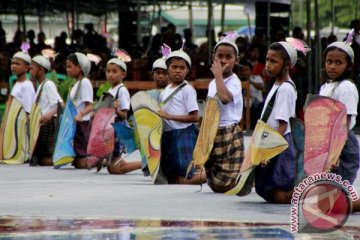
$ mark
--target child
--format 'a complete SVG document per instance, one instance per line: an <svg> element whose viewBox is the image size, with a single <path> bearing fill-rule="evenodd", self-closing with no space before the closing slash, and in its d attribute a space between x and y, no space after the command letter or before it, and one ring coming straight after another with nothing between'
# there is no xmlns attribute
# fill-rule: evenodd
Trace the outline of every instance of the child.
<svg viewBox="0 0 360 240"><path fill-rule="evenodd" d="M243 102L241 83L238 77L233 71L234 64L239 61L237 45L230 39L224 38L217 43L214 48L213 61L211 68L214 78L209 85L208 96L219 98L220 119L218 128L215 139L213 148L208 160L205 165L207 181L210 188L215 192L223 193L231 189L235 186L236 178L239 172L243 158L243 134L238 124L242 118Z"/></svg>
<svg viewBox="0 0 360 240"><path fill-rule="evenodd" d="M295 150L290 128L289 119L295 116L295 104L297 96L294 83L289 76L290 69L296 64L297 58L297 53L294 47L290 44L286 42L275 42L270 45L267 53L265 69L269 77L275 78L275 82L268 95L265 102L261 117L271 127L276 130L285 138L289 145L287 149L277 156L270 160L268 164L255 167L255 188L257 193L268 202L277 203L290 203L293 190L295 183ZM268 116L264 116L269 102L274 94L276 94L271 112ZM268 118L267 120L263 118Z"/></svg>
<svg viewBox="0 0 360 240"><path fill-rule="evenodd" d="M91 65L90 61L86 55L77 52L69 55L66 62L66 70L69 77L73 78L77 81L72 88L69 97L73 101L77 111L78 112L74 119L77 125L73 144L76 156L75 157L73 164L75 168L87 168L87 147L90 133L91 129L90 118L90 112L92 112L93 106L93 88L90 80L86 76L90 73Z"/></svg>
<svg viewBox="0 0 360 240"><path fill-rule="evenodd" d="M33 85L31 81L27 78L26 73L28 72L31 62L31 57L26 53L22 52L18 52L14 54L11 64L11 70L14 75L16 75L17 79L16 83L13 88L11 92L11 98L16 98L22 105L26 113L29 114L31 109L31 107L35 100L35 90Z"/></svg>
<svg viewBox="0 0 360 240"><path fill-rule="evenodd" d="M50 62L46 57L42 56L37 56L32 59L30 67L30 72L32 79L37 80L39 84L38 89L36 93L36 100L39 103L42 115L40 122L41 125L39 134L35 149L33 154L33 158L37 160L38 164L41 166L49 166L53 165L52 157L54 152L55 142L54 135L56 131L56 122L57 102L64 103L59 95L56 87L54 83L50 80L46 79L46 73L51 70L51 66Z"/></svg>
<svg viewBox="0 0 360 240"><path fill-rule="evenodd" d="M169 76L167 71L167 67L164 58L160 58L155 61L154 62L152 66L153 79L155 83L156 87L155 89L149 90L146 92L156 100L160 102L160 94L168 84L169 80Z"/></svg>
<svg viewBox="0 0 360 240"><path fill-rule="evenodd" d="M109 82L112 86L109 92L115 99L114 106L116 114L115 122L126 125L128 125L127 120L127 113L130 109L130 96L128 91L122 82L125 77L126 77L127 69L125 62L118 58L112 58L107 62L106 71L106 77ZM118 138L115 141L115 146L110 165L108 166L108 170L110 174L122 174L139 169L141 169L141 161L127 162L121 158L121 151L122 145Z"/></svg>
<svg viewBox="0 0 360 240"><path fill-rule="evenodd" d="M160 117L163 118L163 131L161 142L161 169L170 184L184 184L182 183L196 184L200 183L200 180L205 178L200 178L200 174L189 173L189 179L185 180L187 167L192 159L192 154L195 146L198 133L198 128L193 124L199 121L198 110L197 97L195 89L185 81L191 67L191 61L189 56L181 50L170 52L166 59L166 63L169 75L170 83L165 89L160 96L160 100L164 103L159 113Z"/></svg>
<svg viewBox="0 0 360 240"><path fill-rule="evenodd" d="M327 96L341 102L346 106L347 114L348 138L344 147L342 150L340 157L339 165L333 172L341 176L343 180L347 180L352 184L355 180L359 166L359 144L355 135L352 129L355 126L357 113L357 109L359 97L357 89L355 85L351 79L352 75L354 58L354 53L350 45L344 42L334 42L327 47L324 53L325 61L325 75L328 81L321 87L319 95Z"/></svg>

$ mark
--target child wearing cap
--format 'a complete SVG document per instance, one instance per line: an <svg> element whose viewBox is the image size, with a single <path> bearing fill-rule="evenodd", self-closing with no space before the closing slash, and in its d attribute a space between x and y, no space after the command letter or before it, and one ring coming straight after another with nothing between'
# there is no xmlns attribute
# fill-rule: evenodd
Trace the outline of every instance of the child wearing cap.
<svg viewBox="0 0 360 240"><path fill-rule="evenodd" d="M33 85L31 81L27 78L26 73L28 72L31 62L31 57L26 53L22 52L17 52L13 56L11 64L11 70L13 74L17 76L17 81L12 89L10 98L16 98L22 105L26 113L30 114L31 107L35 100L35 90Z"/></svg>
<svg viewBox="0 0 360 240"><path fill-rule="evenodd" d="M73 145L76 156L75 157L73 164L75 168L87 168L87 148L90 132L91 131L90 114L93 109L93 88L90 80L86 77L89 73L91 68L91 63L87 56L81 53L76 52L71 54L67 57L66 64L66 70L69 77L73 78L77 81L72 88L69 97L73 102L75 106L78 113L73 120L76 122L76 131Z"/></svg>
<svg viewBox="0 0 360 240"><path fill-rule="evenodd" d="M128 117L128 112L130 109L130 95L127 89L122 82L125 77L126 77L127 69L125 62L118 58L112 58L107 62L106 69L106 75L107 81L111 84L111 88L109 92L115 99L114 103L115 113L116 111L115 123L126 125L128 125L127 119ZM112 155L112 159L108 168L109 174L122 174L139 169L141 169L141 161L127 162L122 159L121 152L122 148L121 139L116 138L115 143L114 150Z"/></svg>
<svg viewBox="0 0 360 240"><path fill-rule="evenodd" d="M158 114L163 118L163 131L161 142L161 159L160 166L162 171L167 178L170 184L181 184L185 183L192 184L199 184L201 180L205 180L205 177L200 178L200 174L192 172L188 175L188 179L185 180L187 166L190 164L198 133L198 128L193 124L199 121L198 111L197 96L195 89L185 81L191 67L191 61L189 56L181 50L170 52L166 59L166 63L169 75L170 83L160 95L160 99L162 103L162 107Z"/></svg>
<svg viewBox="0 0 360 240"><path fill-rule="evenodd" d="M346 106L347 114L348 138L340 156L339 166L334 169L334 173L342 176L342 180L348 180L352 184L355 180L359 166L359 145L355 133L351 130L355 126L356 120L359 97L358 91L354 83L351 79L353 71L354 53L350 45L344 42L334 42L327 47L324 53L324 59L325 67L324 72L327 81L322 85L319 93L320 95L330 97L341 102Z"/></svg>
<svg viewBox="0 0 360 240"><path fill-rule="evenodd" d="M293 46L287 42L275 42L270 45L266 57L266 63L265 68L266 72L269 77L275 78L275 82L268 95L265 102L261 117L265 114L269 102L274 95L275 99L272 110L266 122L271 127L279 132L285 139L288 143L288 148L280 154L273 158L266 164L255 167L255 189L257 193L268 202L277 203L290 203L293 190L295 183L296 174L295 155L295 149L290 129L289 118L295 116L295 106L297 95L294 82L290 78L289 73L290 69L296 64L297 58L297 52Z"/></svg>
<svg viewBox="0 0 360 240"><path fill-rule="evenodd" d="M155 83L156 87L155 89L149 90L147 92L149 95L159 102L160 102L160 94L168 84L169 80L169 76L167 71L167 67L165 61L165 59L161 58L160 58L153 62L152 69L153 79Z"/></svg>
<svg viewBox="0 0 360 240"><path fill-rule="evenodd" d="M223 193L231 189L235 186L236 178L240 170L244 155L243 136L242 132L238 124L242 118L243 102L241 83L238 77L233 71L234 64L239 61L238 52L238 48L231 37L229 38L225 37L214 46L213 61L211 68L214 78L209 84L208 93L208 97L213 97L218 99L220 111L220 117L218 129L215 138L213 148L205 165L208 186L215 192Z"/></svg>
<svg viewBox="0 0 360 240"><path fill-rule="evenodd" d="M32 59L30 67L30 73L32 78L38 81L39 85L36 94L36 101L39 103L42 115L40 121L41 126L35 149L33 153L34 162L36 162L41 166L49 166L53 165L52 157L54 152L55 142L54 135L56 131L56 123L57 103L60 102L63 106L63 101L60 96L54 83L50 80L46 79L46 73L51 70L51 66L50 62L46 57L42 56L37 56Z"/></svg>

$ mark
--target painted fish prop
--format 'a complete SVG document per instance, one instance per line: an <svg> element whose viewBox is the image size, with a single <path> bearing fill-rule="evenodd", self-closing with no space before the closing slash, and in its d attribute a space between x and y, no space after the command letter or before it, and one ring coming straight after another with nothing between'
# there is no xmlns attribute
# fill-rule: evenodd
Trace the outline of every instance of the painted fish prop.
<svg viewBox="0 0 360 240"><path fill-rule="evenodd" d="M305 108L305 135L304 158L304 167L306 175L311 175L315 173L330 171L332 167L338 165L339 157L347 139L348 128L347 127L347 114L345 105L340 102L328 97L326 97L315 95L308 102Z"/></svg>
<svg viewBox="0 0 360 240"><path fill-rule="evenodd" d="M75 156L75 152L73 148L73 143L75 135L76 129L76 124L73 118L77 115L77 111L72 101L68 98L63 114L62 114L60 127L59 129L56 143L53 158L54 168L59 168L65 165L73 162Z"/></svg>
<svg viewBox="0 0 360 240"><path fill-rule="evenodd" d="M87 153L90 155L95 156L99 158L104 158L113 152L114 148L114 130L112 124L115 118L115 113L113 108L100 108L96 113L92 123L92 126L90 135L87 148Z"/></svg>
<svg viewBox="0 0 360 240"><path fill-rule="evenodd" d="M265 123L263 121L259 120L255 128L250 142L246 152L244 160L241 167L239 175L237 177L237 183L235 187L224 194L231 195L235 195L244 196L250 193L253 185L254 174L253 172L256 166L260 164L269 160L279 154L283 151L288 147L288 143L279 132L269 126Z"/></svg>
<svg viewBox="0 0 360 240"><path fill-rule="evenodd" d="M296 118L290 118L290 121L291 133L293 137L293 140L296 152L296 157L295 155L296 161L296 185L302 181L305 177L304 166L304 152L305 132L305 128L304 123L300 120Z"/></svg>
<svg viewBox="0 0 360 240"><path fill-rule="evenodd" d="M159 102L150 96L147 92L143 91L140 91L136 93L131 97L131 105L134 112L139 109L141 108L145 108L150 110L155 113L159 112L160 110L160 106Z"/></svg>
<svg viewBox="0 0 360 240"><path fill-rule="evenodd" d="M200 128L199 133L193 153L193 160L188 167L186 177L190 171L194 168L202 169L209 157L211 153L214 143L219 123L220 119L220 112L218 104L218 100L216 98L208 97L206 103L204 112L204 116Z"/></svg>
<svg viewBox="0 0 360 240"><path fill-rule="evenodd" d="M26 113L20 102L15 98L10 98L7 102L5 115L4 115L0 131L0 162L7 164L22 164L26 161L28 157L29 145L29 141L27 131L27 118Z"/></svg>
<svg viewBox="0 0 360 240"><path fill-rule="evenodd" d="M30 135L29 137L30 153L30 160L31 158L36 146L40 130L40 120L42 116L40 105L41 104L39 104L35 102L32 106L31 109L29 117L30 117L29 122L30 126L29 124Z"/></svg>

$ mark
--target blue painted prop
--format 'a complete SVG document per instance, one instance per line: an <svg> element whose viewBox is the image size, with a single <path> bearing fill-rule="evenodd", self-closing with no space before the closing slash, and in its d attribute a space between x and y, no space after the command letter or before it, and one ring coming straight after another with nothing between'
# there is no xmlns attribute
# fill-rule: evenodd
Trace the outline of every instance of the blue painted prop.
<svg viewBox="0 0 360 240"><path fill-rule="evenodd" d="M118 139L120 139L120 142L125 146L127 155L128 154L130 154L140 148L138 146L136 143L135 138L135 132L134 128L129 127L120 123L112 123L113 128L115 129L115 133Z"/></svg>
<svg viewBox="0 0 360 240"><path fill-rule="evenodd" d="M305 128L304 123L300 120L296 118L290 118L290 124L292 136L296 151L296 185L302 181L305 177L304 166L304 154L305 134Z"/></svg>
<svg viewBox="0 0 360 240"><path fill-rule="evenodd" d="M59 168L74 161L75 153L73 146L73 142L76 130L76 124L73 118L77 115L77 111L72 101L68 98L61 120L60 128L59 130L53 157L54 168Z"/></svg>

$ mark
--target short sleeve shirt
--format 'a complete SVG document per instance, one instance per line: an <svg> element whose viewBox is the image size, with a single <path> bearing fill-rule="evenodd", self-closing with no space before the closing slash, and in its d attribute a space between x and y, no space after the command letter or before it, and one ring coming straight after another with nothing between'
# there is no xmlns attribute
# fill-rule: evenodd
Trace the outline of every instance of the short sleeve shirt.
<svg viewBox="0 0 360 240"><path fill-rule="evenodd" d="M30 113L32 104L34 103L35 99L35 90L33 85L31 81L27 79L28 80L26 80L22 82L16 82L11 92L11 96L15 97L22 105L24 109L27 113Z"/></svg>

